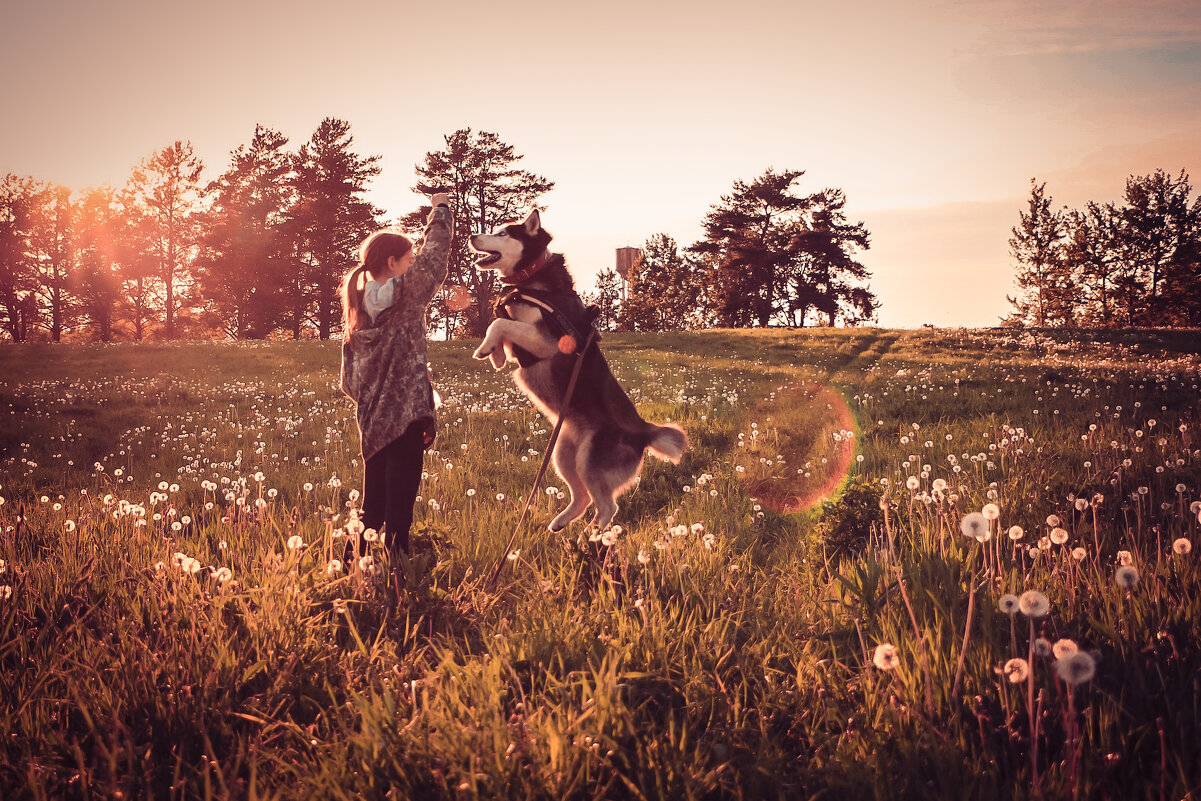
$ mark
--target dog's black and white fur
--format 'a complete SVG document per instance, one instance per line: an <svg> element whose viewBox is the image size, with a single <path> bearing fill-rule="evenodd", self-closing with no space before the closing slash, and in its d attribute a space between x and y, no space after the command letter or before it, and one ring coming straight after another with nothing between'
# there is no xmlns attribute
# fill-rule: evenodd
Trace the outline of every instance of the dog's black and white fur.
<svg viewBox="0 0 1201 801"><path fill-rule="evenodd" d="M658 425L644 421L614 376L597 343L585 350L576 388L564 413L563 402L577 356L570 348L584 343L562 338L553 317L537 304L514 298L492 323L473 357L490 360L498 371L511 359L519 362L514 381L554 425L563 413L564 419L553 453L554 468L570 489L571 502L548 526L553 531L560 531L595 503L595 514L591 522L601 530L609 526L617 510L616 497L633 485L641 470L645 451L677 464L688 445L684 430L676 424ZM529 290L560 299L567 313L584 310L562 256L546 252L551 236L542 227L537 209L522 222L503 225L492 233L471 236L471 247L484 255L475 263L478 268L497 270L503 281L519 290ZM583 324L590 327L590 317Z"/></svg>

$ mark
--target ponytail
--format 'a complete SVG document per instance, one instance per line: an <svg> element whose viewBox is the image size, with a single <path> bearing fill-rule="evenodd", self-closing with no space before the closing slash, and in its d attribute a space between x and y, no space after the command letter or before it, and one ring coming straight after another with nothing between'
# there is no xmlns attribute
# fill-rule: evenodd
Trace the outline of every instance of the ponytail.
<svg viewBox="0 0 1201 801"><path fill-rule="evenodd" d="M353 269L346 275L341 291L344 327L343 339L348 340L352 334L362 326L362 316L365 312L363 305L363 298L369 271L365 265L359 265Z"/></svg>
<svg viewBox="0 0 1201 801"><path fill-rule="evenodd" d="M343 339L348 340L353 333L364 325L365 310L363 300L367 280L385 274L389 257L399 258L414 247L408 238L396 231L389 229L383 229L373 233L365 239L360 247L359 264L346 275L341 290L344 327Z"/></svg>

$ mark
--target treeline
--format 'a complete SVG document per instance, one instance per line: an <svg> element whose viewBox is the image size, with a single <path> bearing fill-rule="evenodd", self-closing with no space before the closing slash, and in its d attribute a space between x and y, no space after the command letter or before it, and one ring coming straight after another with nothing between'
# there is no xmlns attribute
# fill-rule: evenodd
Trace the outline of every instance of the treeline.
<svg viewBox="0 0 1201 801"><path fill-rule="evenodd" d="M750 182L736 181L730 194L722 197L703 220L703 239L683 248L667 234L658 234L647 240L629 278L626 298L615 313L617 327L628 330L657 330L712 327L804 326L808 323L854 325L873 319L879 303L866 284L870 274L856 254L870 247L870 235L862 222L852 223L845 216L846 197L841 189L824 189L808 195L797 194L795 183L803 171L770 169ZM615 277L602 276L597 293L610 292Z"/></svg>
<svg viewBox="0 0 1201 801"><path fill-rule="evenodd" d="M378 157L356 153L349 123L327 117L308 140L293 150L286 135L259 124L250 140L232 151L226 168L215 180L204 181L204 167L189 142L178 141L140 161L124 185L80 191L10 174L0 180L0 332L11 341L130 340L192 338L328 338L339 334L339 280L356 261L358 244L372 230L390 224L413 235L421 232L428 206L391 219L366 199L367 184L379 174ZM835 188L798 196L793 185L802 172L770 170L749 183L738 181L704 219L705 238L683 249L664 233L649 239L624 288L614 269L603 270L588 300L601 307L603 327L636 330L722 326L804 325L808 321L855 323L872 317L877 301L865 284L868 273L853 254L868 247L868 231L845 218L843 193ZM448 283L470 286L476 302L465 310L451 310L440 295L430 307L430 331L446 337L483 335L501 287L493 272L476 270L468 237L536 209L555 183L517 166L523 157L492 133L463 129L444 137L445 148L428 153L416 167L415 193L449 192L457 219Z"/></svg>
<svg viewBox="0 0 1201 801"><path fill-rule="evenodd" d="M1175 177L1159 169L1150 175L1128 177L1121 201L1114 203L1088 202L1083 209L1055 208L1045 185L1034 180L1027 210L1019 212L1019 225L1013 228L1009 245L1017 266L1018 295L1008 298L1016 310L1005 322L1011 325L1113 327L1201 327L1201 199L1190 201L1191 189L1188 176L1183 170Z"/></svg>
<svg viewBox="0 0 1201 801"><path fill-rule="evenodd" d="M378 157L355 154L349 123L328 117L299 149L289 151L287 136L259 125L250 141L233 151L225 171L212 182L203 181L204 166L189 143L178 141L140 161L122 188L104 186L80 192L9 174L0 183L0 324L10 340L119 339L308 336L326 338L337 331L340 314L336 290L364 235L383 224L382 211L365 200L366 183L379 172Z"/></svg>

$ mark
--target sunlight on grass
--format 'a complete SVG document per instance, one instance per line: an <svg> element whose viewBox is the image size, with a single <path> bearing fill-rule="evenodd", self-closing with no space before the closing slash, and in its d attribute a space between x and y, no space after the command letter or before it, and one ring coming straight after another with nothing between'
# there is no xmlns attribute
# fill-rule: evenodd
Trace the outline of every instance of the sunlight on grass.
<svg viewBox="0 0 1201 801"><path fill-rule="evenodd" d="M567 501L553 474L545 481L495 592L484 581L510 535L551 431L508 379L470 359L473 343L431 343L431 359L442 398L439 438L427 457L401 603L386 585L387 550L352 520L361 474L352 406L336 391L337 343L15 346L0 349L0 794L4 797L186 797L601 798L826 797L874 798L1183 797L1201 785L1198 536L1201 477L1197 393L1201 364L1195 338L1126 333L1069 337L995 331L814 330L605 335L606 354L644 416L683 424L691 444L679 466L650 460L597 551L605 566L595 570L577 547L583 524L552 536L544 526ZM348 540L364 537L367 559L346 558Z"/></svg>

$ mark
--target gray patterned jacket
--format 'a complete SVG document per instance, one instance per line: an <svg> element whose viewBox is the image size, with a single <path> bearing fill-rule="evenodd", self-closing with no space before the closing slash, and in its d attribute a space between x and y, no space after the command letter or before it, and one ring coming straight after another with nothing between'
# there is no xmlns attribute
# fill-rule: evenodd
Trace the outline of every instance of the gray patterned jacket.
<svg viewBox="0 0 1201 801"><path fill-rule="evenodd" d="M364 460L369 459L404 433L414 421L426 421L432 433L435 417L432 388L427 369L426 308L446 278L453 222L449 209L435 208L430 213L424 235L424 246L407 273L392 279L396 284L393 305L382 311L373 324L355 331L342 347L341 388L355 403Z"/></svg>

